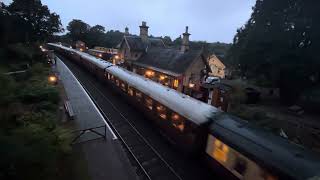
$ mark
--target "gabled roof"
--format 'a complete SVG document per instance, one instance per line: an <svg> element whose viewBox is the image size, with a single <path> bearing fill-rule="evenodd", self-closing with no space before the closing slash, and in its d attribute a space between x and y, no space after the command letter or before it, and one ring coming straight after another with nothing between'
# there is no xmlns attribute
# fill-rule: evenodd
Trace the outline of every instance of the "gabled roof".
<svg viewBox="0 0 320 180"><path fill-rule="evenodd" d="M148 51L137 60L132 64L134 64L145 67L150 68L157 68L155 69L160 70L163 72L172 72L172 74L183 74L188 68L198 57L203 58L201 57L202 51L200 50L192 50L185 52L183 52L177 49L167 48L149 48Z"/></svg>
<svg viewBox="0 0 320 180"><path fill-rule="evenodd" d="M130 50L137 51L144 51L148 48L154 47L165 48L165 44L164 43L161 39L157 38L149 38L148 41L149 39L148 43L144 43L141 38L142 37L136 36L130 35L132 36L125 36L120 44L122 44L124 41L127 44L130 49Z"/></svg>
<svg viewBox="0 0 320 180"><path fill-rule="evenodd" d="M214 55L212 55L210 56L208 61L209 65L214 64L219 67L223 68L227 68L226 67L218 57Z"/></svg>

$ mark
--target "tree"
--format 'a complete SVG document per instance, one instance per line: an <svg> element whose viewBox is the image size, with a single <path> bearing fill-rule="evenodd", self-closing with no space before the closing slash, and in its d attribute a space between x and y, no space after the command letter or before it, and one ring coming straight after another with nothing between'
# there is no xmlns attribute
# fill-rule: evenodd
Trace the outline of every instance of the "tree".
<svg viewBox="0 0 320 180"><path fill-rule="evenodd" d="M91 27L89 31L86 35L85 38L85 42L87 43L88 47L97 46L103 46L105 39L105 28L103 26L99 25L94 25L96 26Z"/></svg>
<svg viewBox="0 0 320 180"><path fill-rule="evenodd" d="M90 30L90 26L86 23L81 20L75 19L74 19L68 24L67 29L70 33L70 36L74 42L75 41L80 40L85 41L85 37L86 35Z"/></svg>
<svg viewBox="0 0 320 180"><path fill-rule="evenodd" d="M13 0L13 2L9 5L8 10L12 13L17 15L23 19L32 26L32 37L29 38L30 41L43 41L51 37L54 33L58 33L63 31L62 25L61 24L59 15L55 13L50 13L50 11L47 6L43 5L42 5L41 1L37 0Z"/></svg>
<svg viewBox="0 0 320 180"><path fill-rule="evenodd" d="M170 36L164 36L162 39L165 44L165 45L170 46L173 44L172 39L171 40Z"/></svg>
<svg viewBox="0 0 320 180"><path fill-rule="evenodd" d="M94 33L98 33L102 34L105 33L105 27L104 27L100 25L96 25L90 28L90 32Z"/></svg>
<svg viewBox="0 0 320 180"><path fill-rule="evenodd" d="M237 31L233 44L228 54L228 59L239 64L242 74L247 77L257 79L261 78L269 82L268 84L280 88L281 99L285 102L290 104L294 102L302 91L311 85L310 77L317 77L319 65L319 56L316 50L319 46L319 24L314 22L319 22L320 12L315 8L320 3L309 0L287 0L283 1L271 0L257 0L256 4L253 10L251 17L245 25Z"/></svg>

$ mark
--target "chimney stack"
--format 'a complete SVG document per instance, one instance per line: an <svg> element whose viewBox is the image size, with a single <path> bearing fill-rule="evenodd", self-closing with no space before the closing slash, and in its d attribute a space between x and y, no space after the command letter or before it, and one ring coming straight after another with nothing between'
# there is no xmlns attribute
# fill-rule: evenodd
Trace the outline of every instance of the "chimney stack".
<svg viewBox="0 0 320 180"><path fill-rule="evenodd" d="M188 26L186 26L186 29L184 34L183 32L183 37L182 42L181 51L184 52L188 51L190 49L189 44L189 36L192 35L188 33Z"/></svg>
<svg viewBox="0 0 320 180"><path fill-rule="evenodd" d="M142 25L138 27L140 27L140 36L143 42L147 43L148 41L148 28L150 27L147 26L145 21L142 21Z"/></svg>
<svg viewBox="0 0 320 180"><path fill-rule="evenodd" d="M128 35L129 35L129 28L127 26L125 29L125 33L123 34Z"/></svg>

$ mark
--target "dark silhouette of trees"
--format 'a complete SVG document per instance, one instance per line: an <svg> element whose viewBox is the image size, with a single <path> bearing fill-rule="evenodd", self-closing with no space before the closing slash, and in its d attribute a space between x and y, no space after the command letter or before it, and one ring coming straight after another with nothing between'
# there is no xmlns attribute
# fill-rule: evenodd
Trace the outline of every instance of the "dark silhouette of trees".
<svg viewBox="0 0 320 180"><path fill-rule="evenodd" d="M243 76L250 78L262 79L272 86L280 88L281 99L285 102L290 104L295 102L303 90L319 82L319 55L316 50L320 48L319 43L319 24L320 12L315 8L320 6L320 2L308 0L286 0L282 1L272 0L257 0L256 4L253 10L251 17L245 25L237 31L233 44L228 54L228 59L236 64L239 64Z"/></svg>
<svg viewBox="0 0 320 180"><path fill-rule="evenodd" d="M59 15L55 13L51 13L47 6L42 5L41 1L35 0L15 0L6 8L11 14L17 16L23 20L28 24L31 25L31 29L32 33L27 35L30 36L25 39L28 41L44 41L53 36L54 33L58 33L63 31L61 24ZM14 28L20 29L24 29L24 27L19 27L19 25Z"/></svg>
<svg viewBox="0 0 320 180"><path fill-rule="evenodd" d="M75 19L68 23L67 30L69 31L69 35L72 40L75 41L80 40L84 41L86 37L86 35L90 30L90 25L89 25L81 20Z"/></svg>

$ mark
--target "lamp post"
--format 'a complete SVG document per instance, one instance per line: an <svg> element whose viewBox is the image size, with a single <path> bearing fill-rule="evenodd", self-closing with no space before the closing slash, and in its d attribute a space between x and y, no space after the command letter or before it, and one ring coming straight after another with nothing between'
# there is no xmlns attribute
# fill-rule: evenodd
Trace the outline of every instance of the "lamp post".
<svg viewBox="0 0 320 180"><path fill-rule="evenodd" d="M58 82L58 77L57 79L56 75L49 75L48 80L50 84L56 85Z"/></svg>

